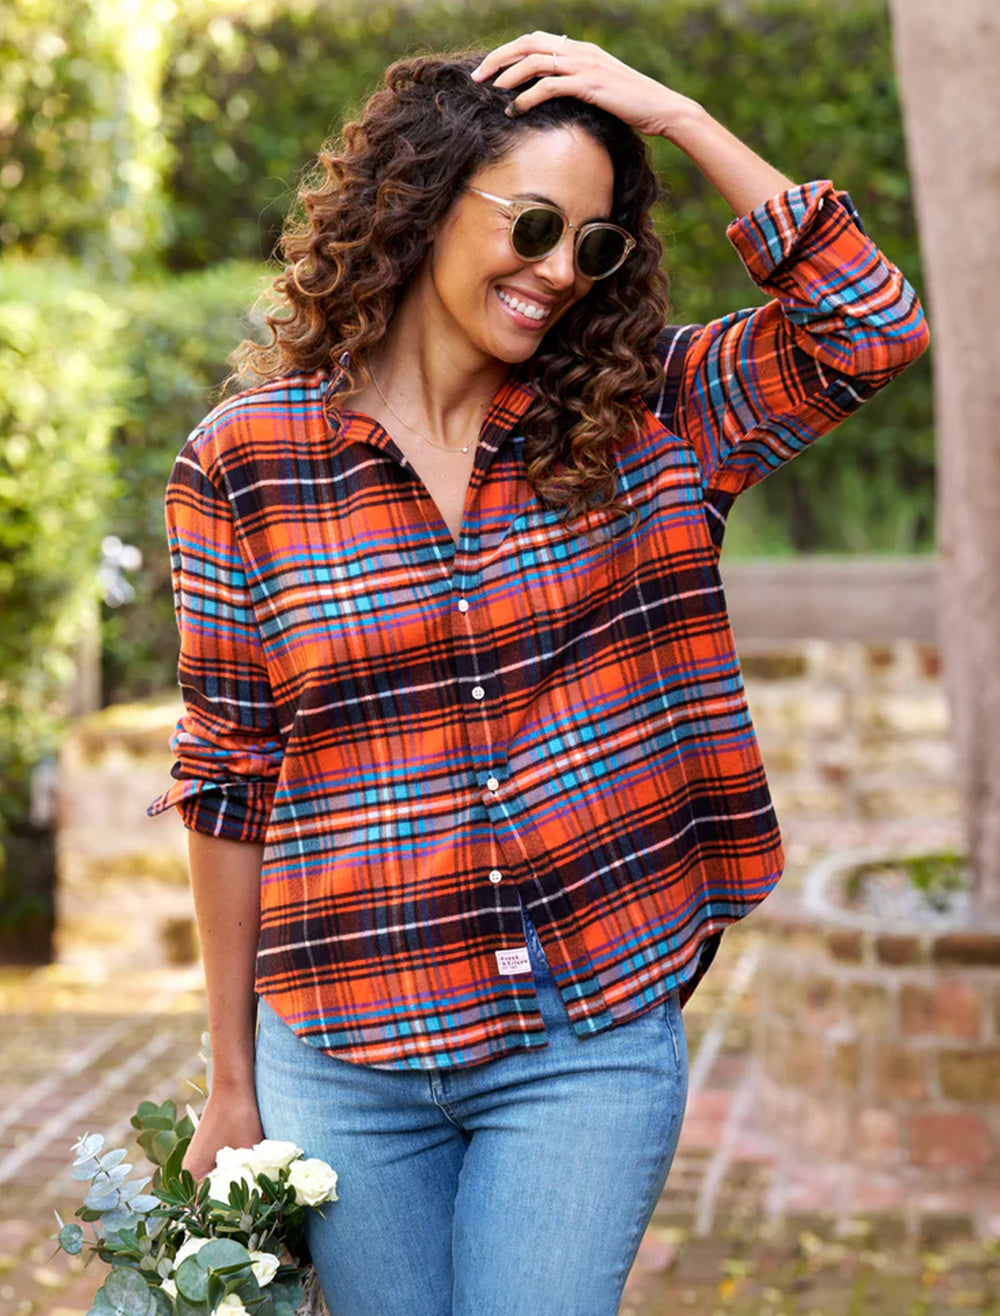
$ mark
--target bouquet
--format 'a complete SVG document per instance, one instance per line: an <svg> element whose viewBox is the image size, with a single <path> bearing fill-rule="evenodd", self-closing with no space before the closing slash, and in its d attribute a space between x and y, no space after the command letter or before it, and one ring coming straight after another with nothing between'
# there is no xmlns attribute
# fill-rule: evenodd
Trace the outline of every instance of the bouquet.
<svg viewBox="0 0 1000 1316"><path fill-rule="evenodd" d="M250 1148L220 1148L214 1169L199 1183L181 1164L199 1120L189 1104L179 1122L173 1101L142 1101L130 1122L139 1131L137 1140L154 1169L151 1192L143 1191L151 1177L131 1179L126 1149L104 1150L104 1136L87 1132L74 1143L73 1179L92 1181L78 1216L91 1225L95 1241L85 1241L83 1228L56 1215L60 1229L51 1237L67 1254L76 1255L86 1246L112 1269L95 1296L88 1316L207 1316L215 1311L230 1316L294 1316L305 1312L326 1313L313 1266L302 1264L307 1254L304 1233L305 1210L336 1199L337 1173L321 1159L305 1157L295 1143L267 1138Z"/></svg>

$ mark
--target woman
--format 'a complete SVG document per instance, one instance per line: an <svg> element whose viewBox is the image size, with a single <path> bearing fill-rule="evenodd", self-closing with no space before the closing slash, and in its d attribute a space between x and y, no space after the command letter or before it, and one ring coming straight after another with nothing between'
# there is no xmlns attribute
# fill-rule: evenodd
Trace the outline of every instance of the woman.
<svg viewBox="0 0 1000 1316"><path fill-rule="evenodd" d="M731 500L837 424L926 349L929 334L914 290L866 236L849 196L826 179L796 186L718 124L704 108L585 42L536 31L490 51L398 61L303 197L305 217L287 231L271 342L237 355L263 382L220 404L186 441L166 499L186 709L173 739L176 783L149 810L178 806L189 831L192 882L205 963L215 1080L184 1164L202 1177L220 1146L287 1138L339 1171L339 1201L309 1215L307 1240L329 1307L338 1316L611 1316L670 1167L684 1114L688 1061L681 1012L729 925L763 900L782 872L781 842L750 720L716 564ZM663 196L640 134L666 136L694 160L737 215L726 233L769 302L703 325L669 326L663 255L649 212Z"/></svg>

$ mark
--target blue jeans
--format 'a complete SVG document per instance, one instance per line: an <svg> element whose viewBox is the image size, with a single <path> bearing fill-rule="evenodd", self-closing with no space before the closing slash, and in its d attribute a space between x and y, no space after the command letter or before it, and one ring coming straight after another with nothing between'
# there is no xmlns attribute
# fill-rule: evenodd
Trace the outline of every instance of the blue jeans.
<svg viewBox="0 0 1000 1316"><path fill-rule="evenodd" d="M677 992L633 1020L582 1040L574 1034L533 925L524 911L528 949L548 1042L546 1047L510 1053L478 1065L437 1070L384 1070L337 1059L299 1039L264 1000L259 998L255 1089L265 1137L292 1140L309 1156L323 1158L338 1172L338 1199L306 1212L306 1239L331 1316L615 1316L636 1253L673 1161L686 1104L688 1073L687 1046Z"/></svg>

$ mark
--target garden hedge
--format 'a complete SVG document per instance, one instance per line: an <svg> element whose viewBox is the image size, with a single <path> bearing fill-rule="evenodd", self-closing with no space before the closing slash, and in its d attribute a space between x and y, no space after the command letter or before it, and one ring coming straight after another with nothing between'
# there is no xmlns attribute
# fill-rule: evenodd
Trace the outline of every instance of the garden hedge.
<svg viewBox="0 0 1000 1316"><path fill-rule="evenodd" d="M19 936L46 915L45 872L35 870L31 856L47 851L46 821L31 804L40 804L36 773L56 751L61 720L61 692L74 671L74 654L85 610L96 600L100 544L116 489L110 452L112 430L123 418L128 382L116 358L114 343L126 317L70 270L10 259L0 266L0 617L0 906L0 947L7 931L17 928Z"/></svg>

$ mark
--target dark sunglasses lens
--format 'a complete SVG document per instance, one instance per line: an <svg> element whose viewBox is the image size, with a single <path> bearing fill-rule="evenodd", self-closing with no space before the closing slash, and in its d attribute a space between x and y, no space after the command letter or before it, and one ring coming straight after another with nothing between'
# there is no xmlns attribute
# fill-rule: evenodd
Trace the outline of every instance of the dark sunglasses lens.
<svg viewBox="0 0 1000 1316"><path fill-rule="evenodd" d="M558 242L563 230L562 220L558 214L550 210L540 208L523 211L514 225L512 237L514 246L519 255L527 259L533 259L543 256L553 249Z"/></svg>
<svg viewBox="0 0 1000 1316"><path fill-rule="evenodd" d="M585 233L578 246L577 258L581 272L589 278L598 278L604 276L614 270L621 261L626 247L625 236L614 228L592 229Z"/></svg>

